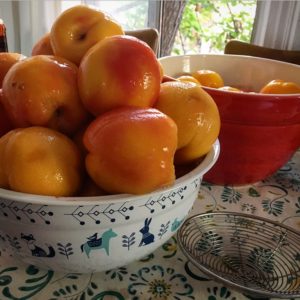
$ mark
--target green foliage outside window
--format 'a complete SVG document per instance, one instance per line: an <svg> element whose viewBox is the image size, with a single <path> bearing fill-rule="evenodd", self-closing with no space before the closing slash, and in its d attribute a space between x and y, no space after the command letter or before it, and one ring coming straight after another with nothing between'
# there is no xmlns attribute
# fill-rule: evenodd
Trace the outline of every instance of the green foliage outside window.
<svg viewBox="0 0 300 300"><path fill-rule="evenodd" d="M248 42L250 42L256 7L256 0L189 0L186 5L182 19L172 52L172 54L205 53L203 52L223 53L226 42L231 39L237 39Z"/></svg>

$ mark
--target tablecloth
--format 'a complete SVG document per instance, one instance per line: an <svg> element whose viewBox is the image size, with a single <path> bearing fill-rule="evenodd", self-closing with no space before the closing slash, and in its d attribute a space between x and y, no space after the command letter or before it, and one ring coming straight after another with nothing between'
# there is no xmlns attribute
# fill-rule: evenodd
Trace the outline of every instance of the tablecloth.
<svg viewBox="0 0 300 300"><path fill-rule="evenodd" d="M7 255L4 249L0 249L0 300L13 299L23 300L27 299L38 300L92 300L109 299L116 300L131 299L136 300L140 299L145 300L171 299L180 300L186 299L229 300L237 300L254 299L250 296L240 293L229 287L208 278L189 262L178 247L176 234L170 240L150 255L129 265L101 273L86 274L74 273L59 273L43 270L31 265L27 265L15 260ZM300 232L300 150L298 150L288 163L273 175L262 181L254 184L241 186L224 186L214 185L203 181L198 197L191 211L191 215L211 211L236 211L261 216L284 223Z"/></svg>

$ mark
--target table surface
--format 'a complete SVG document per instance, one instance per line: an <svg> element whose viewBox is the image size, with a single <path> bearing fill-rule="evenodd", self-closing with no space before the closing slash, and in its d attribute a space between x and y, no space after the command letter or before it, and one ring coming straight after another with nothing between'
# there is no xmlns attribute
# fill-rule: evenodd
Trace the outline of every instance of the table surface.
<svg viewBox="0 0 300 300"><path fill-rule="evenodd" d="M170 240L150 255L142 260L120 268L100 273L89 274L69 273L65 274L42 270L30 265L26 265L14 260L6 255L5 249L1 249L0 256L0 299L37 300L53 300L64 299L68 300L133 299L173 299L180 300L184 299L231 300L242 300L251 298L219 283L209 279L188 261L178 247L175 235ZM290 161L275 174L263 181L250 185L238 187L213 185L203 182L199 195L192 210L191 215L208 211L234 211L257 215L281 222L300 231L300 148Z"/></svg>

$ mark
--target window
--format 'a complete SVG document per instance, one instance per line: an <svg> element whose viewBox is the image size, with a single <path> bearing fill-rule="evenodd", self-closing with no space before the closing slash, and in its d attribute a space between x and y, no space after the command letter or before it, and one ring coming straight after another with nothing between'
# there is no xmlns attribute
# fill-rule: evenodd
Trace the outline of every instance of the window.
<svg viewBox="0 0 300 300"><path fill-rule="evenodd" d="M256 0L246 0L242 1L230 0L218 0L220 1L206 0L200 1L194 0L190 0L186 5L178 32L176 36L174 47L173 46L172 54L208 53L222 53L226 43L230 39L239 39L243 41L250 42L255 15L256 7Z"/></svg>
<svg viewBox="0 0 300 300"><path fill-rule="evenodd" d="M96 1L89 0L85 1L62 1L61 10L62 11L76 5L83 3L97 7L111 15L115 19L120 23L125 30L130 30L143 28L148 26L147 25L148 9L149 3L148 1L132 0L120 1L116 0L106 1Z"/></svg>
<svg viewBox="0 0 300 300"><path fill-rule="evenodd" d="M300 2L285 0L272 1L254 0L190 0L186 1L182 0L170 1L147 0L101 1L94 0L61 1L39 0L17 1L0 1L0 16L4 21L7 27L9 51L20 52L29 56L33 45L43 34L49 31L54 20L61 11L71 6L81 3L95 5L109 13L120 22L125 30L147 27L156 27L161 34L161 55L202 52L222 52L226 39L234 37L244 40L252 40L255 44L285 49L300 49L299 35L297 29L300 23ZM175 38L175 34L180 23L180 30ZM228 15L223 14L225 7ZM232 13L237 17L233 20ZM224 8L220 9L222 4Z"/></svg>

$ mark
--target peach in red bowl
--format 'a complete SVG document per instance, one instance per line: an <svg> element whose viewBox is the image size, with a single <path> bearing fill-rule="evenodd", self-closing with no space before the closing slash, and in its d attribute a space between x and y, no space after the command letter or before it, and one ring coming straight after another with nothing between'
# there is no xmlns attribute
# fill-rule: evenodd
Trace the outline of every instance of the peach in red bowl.
<svg viewBox="0 0 300 300"><path fill-rule="evenodd" d="M239 185L253 183L262 180L271 175L286 163L300 146L300 93L288 94L264 94L259 91L271 80L278 79L300 85L300 66L288 63L261 58L238 55L208 54L196 54L194 55L171 56L160 59L165 75L176 77L185 74L190 74L201 69L212 70L221 75L224 85L239 89L240 91L202 86L204 90L212 96L218 107L221 119L221 128L219 138L221 149L219 159L212 169L207 173L204 179L213 183Z"/></svg>

